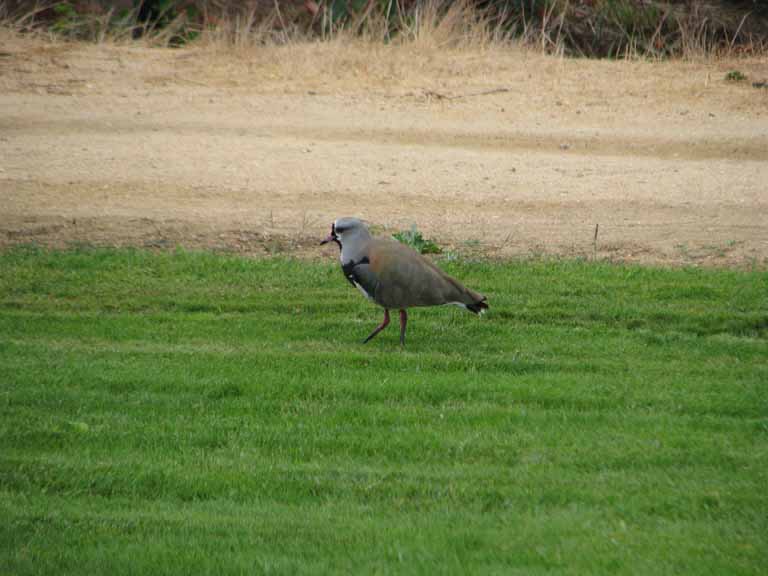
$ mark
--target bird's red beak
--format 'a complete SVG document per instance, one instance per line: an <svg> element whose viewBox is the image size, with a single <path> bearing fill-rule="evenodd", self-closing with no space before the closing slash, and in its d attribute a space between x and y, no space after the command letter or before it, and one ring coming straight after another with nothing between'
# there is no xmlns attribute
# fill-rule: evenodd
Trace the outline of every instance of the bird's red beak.
<svg viewBox="0 0 768 576"><path fill-rule="evenodd" d="M321 241L320 245L323 245L333 241L337 241L337 237L335 231L335 222L332 226L330 234L322 241Z"/></svg>

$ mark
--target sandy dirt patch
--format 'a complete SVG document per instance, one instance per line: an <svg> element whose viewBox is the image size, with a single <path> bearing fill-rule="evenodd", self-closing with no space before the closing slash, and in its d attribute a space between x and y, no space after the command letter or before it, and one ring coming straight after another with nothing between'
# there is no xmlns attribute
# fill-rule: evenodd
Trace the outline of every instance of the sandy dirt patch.
<svg viewBox="0 0 768 576"><path fill-rule="evenodd" d="M358 215L386 232L415 226L452 251L503 257L550 254L665 264L768 265L768 90L725 81L726 71L737 68L753 80L768 80L767 60L656 63L566 60L514 49L441 50L433 47L390 47L343 43L271 47L245 52L42 43L0 35L0 246L28 243L56 246L81 244L222 249L254 254L287 253L330 255L333 249L314 246L337 216Z"/></svg>

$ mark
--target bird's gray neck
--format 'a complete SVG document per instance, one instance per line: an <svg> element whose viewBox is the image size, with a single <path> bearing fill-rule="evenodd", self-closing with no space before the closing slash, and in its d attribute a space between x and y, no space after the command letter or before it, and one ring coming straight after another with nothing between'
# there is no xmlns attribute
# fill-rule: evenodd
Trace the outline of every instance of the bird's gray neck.
<svg viewBox="0 0 768 576"><path fill-rule="evenodd" d="M362 229L351 230L343 234L340 256L343 265L351 261L357 261L366 255L369 241L371 240L371 236L367 229Z"/></svg>

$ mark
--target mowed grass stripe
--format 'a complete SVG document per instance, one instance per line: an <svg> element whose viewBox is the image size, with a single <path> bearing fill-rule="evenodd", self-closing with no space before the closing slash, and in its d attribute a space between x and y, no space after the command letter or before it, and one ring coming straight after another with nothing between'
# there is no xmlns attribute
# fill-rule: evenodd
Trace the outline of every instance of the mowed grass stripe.
<svg viewBox="0 0 768 576"><path fill-rule="evenodd" d="M409 513L396 508L386 512L321 504L297 507L272 503L247 509L227 501L165 504L131 508L130 512L104 512L115 500L98 498L51 499L43 503L30 498L12 509L23 519L11 537L21 542L39 538L34 532L44 515L52 529L47 537L57 550L97 549L99 553L84 557L76 552L53 560L52 555L36 558L36 571L44 572L73 566L78 560L80 569L102 571L105 565L129 567L135 573L218 573L223 567L236 573L335 573L364 568L373 573L490 573L535 574L557 572L609 573L622 570L629 560L638 571L665 573L750 573L755 557L743 543L743 533L735 524L691 521L660 522L652 537L623 519L620 512L608 514L575 505L568 509L472 514L462 510L446 509ZM748 552L734 559L723 551L743 546ZM47 515L44 506L50 503L63 512L60 516ZM179 540L184 542L185 554L168 554L179 547ZM588 540L592 553L584 557L582 546ZM222 563L222 549L235 551ZM452 530L436 530L435 526L451 526ZM644 554L653 547L654 555ZM125 501L123 511L132 503Z"/></svg>
<svg viewBox="0 0 768 576"><path fill-rule="evenodd" d="M758 574L768 569L768 333L768 275L763 271L669 270L577 262L443 263L450 271L490 297L492 310L480 320L453 307L413 311L406 350L399 350L396 329L365 346L360 343L381 315L346 284L335 264L190 253L161 254L132 250L45 251L19 248L0 255L0 512L9 519L0 530L3 566L11 573L69 572L176 573L219 571L258 573L379 572L418 573L517 572Z"/></svg>

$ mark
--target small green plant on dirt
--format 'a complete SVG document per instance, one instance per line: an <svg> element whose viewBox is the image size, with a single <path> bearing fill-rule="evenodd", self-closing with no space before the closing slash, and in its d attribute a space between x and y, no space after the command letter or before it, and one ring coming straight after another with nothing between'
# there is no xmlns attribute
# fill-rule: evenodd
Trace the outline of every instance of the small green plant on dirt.
<svg viewBox="0 0 768 576"><path fill-rule="evenodd" d="M729 82L742 82L746 80L747 76L738 70L730 70L725 76L725 80Z"/></svg>
<svg viewBox="0 0 768 576"><path fill-rule="evenodd" d="M438 254L442 253L442 249L433 241L429 239L425 239L422 234L414 224L409 231L403 231L393 234L394 238L402 243L411 247L421 254Z"/></svg>

